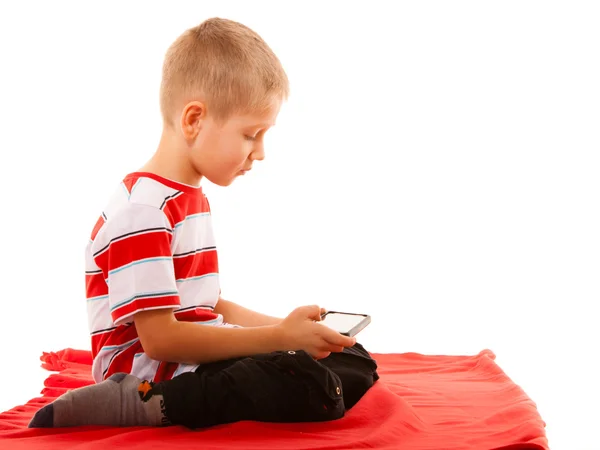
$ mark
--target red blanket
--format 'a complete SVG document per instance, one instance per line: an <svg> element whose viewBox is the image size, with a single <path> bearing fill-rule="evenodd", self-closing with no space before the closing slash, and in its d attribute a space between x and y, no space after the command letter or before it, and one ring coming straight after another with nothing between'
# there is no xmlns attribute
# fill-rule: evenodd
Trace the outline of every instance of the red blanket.
<svg viewBox="0 0 600 450"><path fill-rule="evenodd" d="M50 375L46 381L42 397L31 400L25 405L0 414L0 447L12 450L73 449L98 450L125 448L129 450L154 448L185 449L195 448L208 449L349 449L364 448L413 450L496 449L529 449L548 450L545 427L533 401L516 385L512 382L494 361L494 354L486 350L475 356L426 356L418 354L373 354L380 367L381 379L343 419L322 423L283 424L244 422L193 431L181 427L153 428L129 428L83 427L67 429L26 429L27 424L35 411L69 389L92 383L90 372L91 357L88 351L67 349L56 353L45 353L42 357L43 367L59 373Z"/></svg>

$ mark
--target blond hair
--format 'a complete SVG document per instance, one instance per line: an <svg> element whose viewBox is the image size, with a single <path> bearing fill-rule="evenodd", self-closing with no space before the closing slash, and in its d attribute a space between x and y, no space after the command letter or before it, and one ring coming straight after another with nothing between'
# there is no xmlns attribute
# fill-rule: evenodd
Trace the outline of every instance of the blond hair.
<svg viewBox="0 0 600 450"><path fill-rule="evenodd" d="M285 101L289 94L289 84L287 76L277 56L258 34L246 26L230 20L212 17L195 27L188 29L170 46L165 55L160 92L160 106L164 121L172 126L171 117L187 102L193 100L203 100L206 104L208 113L218 120L223 120L235 113L261 112L266 110L274 100Z"/></svg>

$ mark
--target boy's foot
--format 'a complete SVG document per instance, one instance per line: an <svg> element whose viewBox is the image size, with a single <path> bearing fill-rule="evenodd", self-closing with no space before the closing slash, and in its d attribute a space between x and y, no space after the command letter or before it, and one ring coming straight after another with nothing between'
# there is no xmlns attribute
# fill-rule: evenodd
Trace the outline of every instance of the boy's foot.
<svg viewBox="0 0 600 450"><path fill-rule="evenodd" d="M117 373L100 383L69 391L50 404L40 409L34 416L28 426L33 428L67 427L85 425L127 426L153 426L168 425L170 421L166 417L163 397L153 383L141 380L132 375L121 373Z"/></svg>

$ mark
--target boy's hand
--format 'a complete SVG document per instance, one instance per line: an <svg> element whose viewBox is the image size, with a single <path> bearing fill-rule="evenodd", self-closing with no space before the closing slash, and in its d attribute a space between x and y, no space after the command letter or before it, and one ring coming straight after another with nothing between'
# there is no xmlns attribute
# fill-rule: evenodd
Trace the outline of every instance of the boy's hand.
<svg viewBox="0 0 600 450"><path fill-rule="evenodd" d="M304 350L316 359L326 358L332 352L341 352L344 347L352 347L356 342L355 338L345 336L328 327L318 323L321 319L321 314L326 312L317 305L300 307L296 309L291 313L277 326L280 332L283 347L292 350Z"/></svg>

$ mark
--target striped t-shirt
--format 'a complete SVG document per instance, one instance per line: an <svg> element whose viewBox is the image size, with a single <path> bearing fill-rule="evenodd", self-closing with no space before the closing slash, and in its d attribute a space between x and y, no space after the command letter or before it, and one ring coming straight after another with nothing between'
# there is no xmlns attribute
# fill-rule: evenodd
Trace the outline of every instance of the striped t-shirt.
<svg viewBox="0 0 600 450"><path fill-rule="evenodd" d="M86 249L86 287L87 307L93 359L92 372L95 381L100 382L116 372L130 373L142 379L157 381L169 379L179 374L197 369L197 365L181 364L152 360L144 352L132 318L138 311L167 308L172 309L177 320L220 326L224 325L222 316L212 312L220 295L217 253L213 233L209 204L200 187L192 187L148 173L132 173L125 178L111 198L98 220Z"/></svg>

